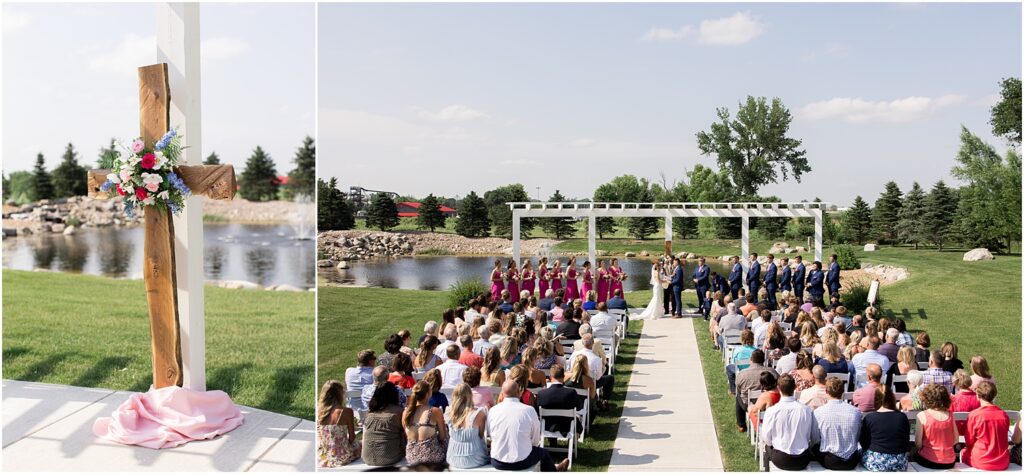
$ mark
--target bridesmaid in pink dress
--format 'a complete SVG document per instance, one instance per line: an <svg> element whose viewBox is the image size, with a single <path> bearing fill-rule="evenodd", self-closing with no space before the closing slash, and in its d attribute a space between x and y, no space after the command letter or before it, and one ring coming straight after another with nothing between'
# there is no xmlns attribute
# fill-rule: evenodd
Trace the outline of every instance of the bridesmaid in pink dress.
<svg viewBox="0 0 1024 474"><path fill-rule="evenodd" d="M538 281L538 298L541 299L545 297L549 284L548 278L550 278L547 266L547 257L542 257L539 262L537 273Z"/></svg>
<svg viewBox="0 0 1024 474"><path fill-rule="evenodd" d="M618 263L618 258L612 258L610 265L609 272L611 276L611 282L609 290L609 297L613 296L616 290L623 291L623 286L622 281L623 273Z"/></svg>
<svg viewBox="0 0 1024 474"><path fill-rule="evenodd" d="M525 290L529 292L530 297L534 296L535 280L535 276L532 267L532 262L527 258L522 265L521 277L522 281L521 290Z"/></svg>
<svg viewBox="0 0 1024 474"><path fill-rule="evenodd" d="M562 272L560 260L556 259L555 258L551 272L551 276L550 287L553 292L557 293L562 287Z"/></svg>
<svg viewBox="0 0 1024 474"><path fill-rule="evenodd" d="M507 266L507 277L508 281L507 288L510 294L511 300L512 302L516 302L520 300L519 285L519 275L515 261L510 259Z"/></svg>
<svg viewBox="0 0 1024 474"><path fill-rule="evenodd" d="M608 298L608 293L611 276L609 272L605 267L603 259L598 261L597 303L606 302Z"/></svg>
<svg viewBox="0 0 1024 474"><path fill-rule="evenodd" d="M566 298L571 301L580 298L577 279L578 277L578 273L576 269L576 257L570 257L567 264L566 275Z"/></svg>
<svg viewBox="0 0 1024 474"><path fill-rule="evenodd" d="M582 280L582 293L581 297L586 298L590 291L594 291L593 276L591 270L591 264L589 261L585 261L583 265L584 270Z"/></svg>
<svg viewBox="0 0 1024 474"><path fill-rule="evenodd" d="M494 266L490 275L490 279L492 283L491 288L491 293L492 301L501 301L501 292L505 289L503 279L503 275L501 269L501 263L499 259L495 259Z"/></svg>

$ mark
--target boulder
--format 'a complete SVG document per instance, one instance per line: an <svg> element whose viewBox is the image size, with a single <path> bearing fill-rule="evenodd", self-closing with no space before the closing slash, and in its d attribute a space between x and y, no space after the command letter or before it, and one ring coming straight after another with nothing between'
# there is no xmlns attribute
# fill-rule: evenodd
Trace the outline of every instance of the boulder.
<svg viewBox="0 0 1024 474"><path fill-rule="evenodd" d="M793 248L796 253L802 253L807 252L807 249L805 247L801 246L797 246Z"/></svg>
<svg viewBox="0 0 1024 474"><path fill-rule="evenodd" d="M719 260L726 262L730 261L732 258L733 257L729 255L726 255L719 257Z"/></svg>
<svg viewBox="0 0 1024 474"><path fill-rule="evenodd" d="M331 267L335 265L333 261L329 259L321 259L323 260L318 260L317 266L321 268L326 268Z"/></svg>
<svg viewBox="0 0 1024 474"><path fill-rule="evenodd" d="M51 225L51 232L56 233L61 233L66 230L66 226L64 224L60 223L56 223Z"/></svg>
<svg viewBox="0 0 1024 474"><path fill-rule="evenodd" d="M261 286L255 283L246 281L238 280L225 280L217 282L217 285L222 288L231 289L249 289L253 290L262 288Z"/></svg>
<svg viewBox="0 0 1024 474"><path fill-rule="evenodd" d="M292 285L284 284L280 284L282 285L277 285L267 288L267 290L278 291L301 292L306 291L302 289Z"/></svg>
<svg viewBox="0 0 1024 474"><path fill-rule="evenodd" d="M988 249L984 248L975 248L965 253L963 257L963 261L973 261L990 260L995 259L991 253Z"/></svg>
<svg viewBox="0 0 1024 474"><path fill-rule="evenodd" d="M343 261L338 262L336 268L340 270L345 270L349 268L349 265L347 261L341 260Z"/></svg>
<svg viewBox="0 0 1024 474"><path fill-rule="evenodd" d="M645 250L639 253L640 256L644 257L648 257L650 256L650 252Z"/></svg>
<svg viewBox="0 0 1024 474"><path fill-rule="evenodd" d="M863 250L866 252L872 252L877 250L877 245L875 244L870 243L865 245Z"/></svg>
<svg viewBox="0 0 1024 474"><path fill-rule="evenodd" d="M624 253L624 257L628 258L632 258L636 257L636 253L627 251L627 252Z"/></svg>
<svg viewBox="0 0 1024 474"><path fill-rule="evenodd" d="M776 254L787 253L786 251L789 247L788 243L784 242L775 242L771 247L767 253Z"/></svg>

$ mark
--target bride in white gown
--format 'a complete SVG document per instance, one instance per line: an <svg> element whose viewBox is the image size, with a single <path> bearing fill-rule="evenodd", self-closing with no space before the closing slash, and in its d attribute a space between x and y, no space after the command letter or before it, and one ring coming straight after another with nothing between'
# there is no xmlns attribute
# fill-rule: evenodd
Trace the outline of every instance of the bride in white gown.
<svg viewBox="0 0 1024 474"><path fill-rule="evenodd" d="M653 295L651 301L643 312L639 315L639 319L651 320L661 318L665 315L663 302L664 278L662 275L660 262L656 262L652 266L651 270L650 283Z"/></svg>

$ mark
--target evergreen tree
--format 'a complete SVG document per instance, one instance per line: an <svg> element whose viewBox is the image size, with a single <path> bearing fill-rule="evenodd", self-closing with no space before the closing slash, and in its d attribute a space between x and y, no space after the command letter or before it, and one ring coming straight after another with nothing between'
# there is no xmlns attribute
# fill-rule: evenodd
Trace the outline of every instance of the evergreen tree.
<svg viewBox="0 0 1024 474"><path fill-rule="evenodd" d="M876 202L872 218L872 222L874 229L874 237L881 243L890 244L895 243L898 239L896 230L899 219L899 213L902 206L902 193L897 184L893 181L889 181L885 186L884 191Z"/></svg>
<svg viewBox="0 0 1024 474"><path fill-rule="evenodd" d="M958 198L955 190L948 188L941 179L933 187L925 200L923 230L931 242L936 245L941 253L944 243L953 238L953 222L958 208Z"/></svg>
<svg viewBox="0 0 1024 474"><path fill-rule="evenodd" d="M447 216L441 210L441 205L439 199L432 194L430 194L421 201L416 220L417 224L419 228L426 228L433 232L439 227L444 228Z"/></svg>
<svg viewBox="0 0 1024 474"><path fill-rule="evenodd" d="M46 170L45 163L45 159L42 153L38 153L33 173L34 177L34 182L35 198L38 200L54 198L54 189L51 174Z"/></svg>
<svg viewBox="0 0 1024 474"><path fill-rule="evenodd" d="M778 239L784 236L787 223L791 219L783 217L761 217L750 219L750 226L758 230L762 237L769 239ZM748 200L751 202L781 202L781 199L775 196L764 197L756 196Z"/></svg>
<svg viewBox="0 0 1024 474"><path fill-rule="evenodd" d="M375 193L372 199L366 215L366 224L367 228L377 228L382 231L386 231L395 227L400 223L398 212L397 205L389 193Z"/></svg>
<svg viewBox="0 0 1024 474"><path fill-rule="evenodd" d="M925 211L925 201L927 196L917 182L914 182L912 188L905 196L901 207L897 229L897 235L900 241L913 244L915 249L926 240L924 227Z"/></svg>
<svg viewBox="0 0 1024 474"><path fill-rule="evenodd" d="M289 174L289 180L287 185L284 190L286 199L291 199L299 195L311 195L315 181L316 169L316 149L314 141L310 136L304 138L302 146L298 149L294 159L295 167Z"/></svg>
<svg viewBox="0 0 1024 474"><path fill-rule="evenodd" d="M87 176L88 170L77 162L77 153L71 143L68 143L65 150L61 163L54 169L52 174L54 191L54 197L61 198L75 196L82 196L86 195L88 190L87 181Z"/></svg>
<svg viewBox="0 0 1024 474"><path fill-rule="evenodd" d="M318 187L317 203L318 215L318 230L322 231L331 230L345 230L353 228L355 224L353 209L347 201L343 192L337 188L337 178L332 177L328 183L321 179L317 181Z"/></svg>
<svg viewBox="0 0 1024 474"><path fill-rule="evenodd" d="M486 192L483 197L488 207L488 216L493 229L493 235L507 238L511 238L512 230L512 212L507 203L512 202L529 202L530 200L522 184L517 183L504 186ZM520 222L521 236L528 238L534 226L534 219L522 218Z"/></svg>
<svg viewBox="0 0 1024 474"><path fill-rule="evenodd" d="M629 219L627 226L628 233L633 237L640 240L645 240L648 236L657 232L659 227L659 219L652 217L635 217ZM641 180L641 184L644 186L635 202L649 203L654 201L654 196L649 186L647 186L646 180Z"/></svg>
<svg viewBox="0 0 1024 474"><path fill-rule="evenodd" d="M246 167L239 178L239 193L242 198L252 201L267 201L277 199L278 195L279 182L275 165L269 155L258 145L246 163Z"/></svg>
<svg viewBox="0 0 1024 474"><path fill-rule="evenodd" d="M615 232L616 224L614 218L608 217L597 217L595 220L595 232L598 239L603 239L605 235L613 235ZM612 183L604 183L595 190L593 197L593 202L613 202L617 200L615 191Z"/></svg>
<svg viewBox="0 0 1024 474"><path fill-rule="evenodd" d="M211 152L205 159L203 162L204 165L217 165L221 164L220 159L216 152Z"/></svg>
<svg viewBox="0 0 1024 474"><path fill-rule="evenodd" d="M844 233L848 240L861 245L872 235L871 218L871 209L861 196L856 196L853 204L846 212L843 217Z"/></svg>
<svg viewBox="0 0 1024 474"><path fill-rule="evenodd" d="M113 161L119 154L116 145L116 139L112 138L111 139L108 147L100 148L98 152L97 165L97 169L108 169L112 166Z"/></svg>
<svg viewBox="0 0 1024 474"><path fill-rule="evenodd" d="M491 226L488 215L488 210L485 201L474 192L471 192L462 200L455 226L455 232L459 235L472 238L477 237L485 237L489 236Z"/></svg>
<svg viewBox="0 0 1024 474"><path fill-rule="evenodd" d="M576 232L576 228L573 218L569 217L556 217L552 218L546 218L542 219L540 224L542 229L549 234L554 235L556 239L562 239L574 236ZM555 193L549 198L548 202L566 202L565 197L556 189Z"/></svg>
<svg viewBox="0 0 1024 474"><path fill-rule="evenodd" d="M697 218L691 217L675 217L672 219L673 237L680 239L693 239L698 237L698 223ZM679 202L691 202L689 186L683 182L678 182L671 190L666 193L665 197L666 201Z"/></svg>

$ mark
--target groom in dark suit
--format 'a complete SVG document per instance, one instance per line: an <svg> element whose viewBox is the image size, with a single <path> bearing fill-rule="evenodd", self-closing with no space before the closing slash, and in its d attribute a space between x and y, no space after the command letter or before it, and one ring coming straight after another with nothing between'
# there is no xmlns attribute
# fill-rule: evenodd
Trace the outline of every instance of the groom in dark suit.
<svg viewBox="0 0 1024 474"><path fill-rule="evenodd" d="M683 269L679 257L672 259L675 266L671 280L671 285L674 307L672 313L673 317L681 317L681 294L684 284Z"/></svg>
<svg viewBox="0 0 1024 474"><path fill-rule="evenodd" d="M672 287L669 285L663 288L663 305L664 313L669 315L673 314ZM672 261L666 256L663 262L660 272L660 277L664 280L669 280L672 269L671 270Z"/></svg>

